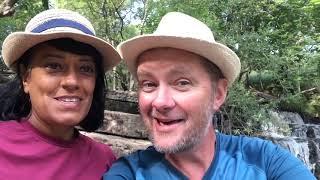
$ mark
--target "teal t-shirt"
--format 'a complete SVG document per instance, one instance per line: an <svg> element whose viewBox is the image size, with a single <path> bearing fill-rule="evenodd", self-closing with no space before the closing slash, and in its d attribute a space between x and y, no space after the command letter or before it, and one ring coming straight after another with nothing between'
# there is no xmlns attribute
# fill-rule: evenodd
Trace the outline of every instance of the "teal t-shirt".
<svg viewBox="0 0 320 180"><path fill-rule="evenodd" d="M234 136L217 133L216 153L211 164L203 178L203 180L283 180L314 180L315 178L312 174L302 162L296 158L288 151L268 141L257 138L253 138L244 136ZM150 147L145 150L140 150L135 152L128 156L118 159L116 163L113 164L111 168L104 176L104 180L130 179L145 180L179 180L188 179L185 175L178 170L166 160L164 154L158 152L152 147Z"/></svg>

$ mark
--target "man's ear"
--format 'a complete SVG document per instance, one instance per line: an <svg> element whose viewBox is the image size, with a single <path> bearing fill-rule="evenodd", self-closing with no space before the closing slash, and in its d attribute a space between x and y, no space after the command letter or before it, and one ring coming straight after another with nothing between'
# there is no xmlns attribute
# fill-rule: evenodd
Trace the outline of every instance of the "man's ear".
<svg viewBox="0 0 320 180"><path fill-rule="evenodd" d="M227 95L228 81L225 79L219 79L216 83L215 91L214 96L214 101L213 99L214 104L213 105L213 109L215 112L218 111L221 106L225 101L226 95Z"/></svg>
<svg viewBox="0 0 320 180"><path fill-rule="evenodd" d="M31 69L27 69L24 65L20 64L19 66L20 74L22 81L23 88L25 93L28 94L29 92L29 81L30 77Z"/></svg>

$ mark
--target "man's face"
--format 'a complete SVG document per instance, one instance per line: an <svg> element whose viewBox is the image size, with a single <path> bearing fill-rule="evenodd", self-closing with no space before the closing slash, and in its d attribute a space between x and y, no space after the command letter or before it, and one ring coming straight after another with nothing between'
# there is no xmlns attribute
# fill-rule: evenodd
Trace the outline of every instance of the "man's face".
<svg viewBox="0 0 320 180"><path fill-rule="evenodd" d="M158 151L168 153L174 153L186 151L191 149L205 139L204 137L212 126L212 116L215 110L217 110L223 102L225 96L227 84L224 79L222 83L217 82L217 86L224 86L214 93L211 80L209 75L203 66L200 62L204 60L201 56L181 50L170 48L156 48L143 53L139 58L137 70L137 77L139 85L139 102L140 112L144 122L149 131L150 137L154 145Z"/></svg>

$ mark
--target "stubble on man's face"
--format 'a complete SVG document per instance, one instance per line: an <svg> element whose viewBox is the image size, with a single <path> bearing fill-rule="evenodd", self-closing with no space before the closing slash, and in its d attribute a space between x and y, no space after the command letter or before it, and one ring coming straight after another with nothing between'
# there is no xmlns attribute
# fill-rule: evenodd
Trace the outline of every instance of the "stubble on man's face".
<svg viewBox="0 0 320 180"><path fill-rule="evenodd" d="M140 57L140 61L138 67L139 101L140 113L146 126L149 131L150 139L158 151L166 153L175 153L190 150L203 141L203 137L207 135L209 128L213 128L212 124L214 96L211 78L201 62L204 59L198 55L184 51L170 48L172 49L164 49L152 50ZM167 110L163 110L164 105ZM162 118L164 122L159 122Z"/></svg>

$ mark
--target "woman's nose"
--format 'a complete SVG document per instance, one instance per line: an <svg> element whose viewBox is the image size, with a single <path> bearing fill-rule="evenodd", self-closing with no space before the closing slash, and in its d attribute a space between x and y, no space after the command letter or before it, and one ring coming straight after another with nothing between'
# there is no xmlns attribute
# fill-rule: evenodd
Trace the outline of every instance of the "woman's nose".
<svg viewBox="0 0 320 180"><path fill-rule="evenodd" d="M63 78L62 83L63 88L67 89L68 90L75 90L79 88L79 74L74 70L68 70L65 74Z"/></svg>

